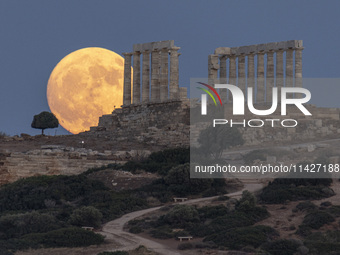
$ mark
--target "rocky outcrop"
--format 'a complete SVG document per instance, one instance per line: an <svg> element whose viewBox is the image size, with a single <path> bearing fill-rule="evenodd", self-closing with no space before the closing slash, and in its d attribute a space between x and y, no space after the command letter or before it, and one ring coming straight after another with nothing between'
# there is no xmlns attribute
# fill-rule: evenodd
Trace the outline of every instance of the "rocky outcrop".
<svg viewBox="0 0 340 255"><path fill-rule="evenodd" d="M99 167L113 163L123 163L130 159L148 155L150 151L105 151L103 153L89 149L80 148L76 149L72 147L65 147L57 145L43 145L41 149L26 151L28 152L13 152L6 150L0 151L0 185L2 185L25 177L41 175L70 175L79 174L91 168Z"/></svg>

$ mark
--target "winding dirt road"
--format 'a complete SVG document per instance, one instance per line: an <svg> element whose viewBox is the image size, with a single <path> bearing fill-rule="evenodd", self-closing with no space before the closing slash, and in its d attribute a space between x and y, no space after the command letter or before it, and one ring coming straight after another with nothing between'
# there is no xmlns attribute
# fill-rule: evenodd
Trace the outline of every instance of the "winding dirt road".
<svg viewBox="0 0 340 255"><path fill-rule="evenodd" d="M179 251L173 250L166 246L157 242L139 236L135 234L130 233L123 230L125 224L129 221L154 211L159 210L162 206L158 207L155 207L126 214L119 218L109 222L104 225L100 234L103 234L108 239L112 239L115 243L119 243L122 246L113 249L110 251L121 250L132 250L136 248L141 245L146 247L151 250L164 255L180 255ZM253 192L260 190L264 185L254 182L244 183L245 185L243 189L234 193L226 194L230 197L237 198L241 196L243 191L246 190ZM189 200L184 202L176 203L177 204L193 204L206 201L213 200L219 196L215 196L213 197L201 198Z"/></svg>

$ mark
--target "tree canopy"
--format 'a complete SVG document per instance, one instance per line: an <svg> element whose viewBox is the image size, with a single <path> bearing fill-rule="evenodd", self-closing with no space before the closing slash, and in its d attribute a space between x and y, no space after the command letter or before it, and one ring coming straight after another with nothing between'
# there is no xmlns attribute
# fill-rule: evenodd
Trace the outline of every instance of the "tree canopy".
<svg viewBox="0 0 340 255"><path fill-rule="evenodd" d="M44 130L50 128L57 128L59 124L59 122L55 115L53 113L45 111L44 111L39 114L34 116L31 126L33 128L42 130L42 134L44 134Z"/></svg>

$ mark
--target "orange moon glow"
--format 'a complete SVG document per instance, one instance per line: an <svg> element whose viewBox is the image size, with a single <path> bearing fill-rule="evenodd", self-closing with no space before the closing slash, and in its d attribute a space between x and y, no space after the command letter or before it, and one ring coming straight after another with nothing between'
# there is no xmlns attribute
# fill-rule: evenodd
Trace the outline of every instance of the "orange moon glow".
<svg viewBox="0 0 340 255"><path fill-rule="evenodd" d="M71 53L62 59L56 66L52 72L48 81L47 90L47 96L49 107L58 119L60 124L67 130L74 134L88 130L92 126L97 126L99 117L105 114L110 114L115 108L119 108L122 104L123 100L124 58L117 54L109 50L95 47L79 49Z"/></svg>

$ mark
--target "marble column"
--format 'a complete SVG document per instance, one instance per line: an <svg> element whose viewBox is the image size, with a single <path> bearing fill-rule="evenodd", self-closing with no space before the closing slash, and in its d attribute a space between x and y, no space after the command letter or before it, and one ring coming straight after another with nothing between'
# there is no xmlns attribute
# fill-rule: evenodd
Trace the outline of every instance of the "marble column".
<svg viewBox="0 0 340 255"><path fill-rule="evenodd" d="M179 55L178 50L181 48L179 47L174 47L170 49L170 94L170 99L179 99Z"/></svg>
<svg viewBox="0 0 340 255"><path fill-rule="evenodd" d="M222 84L227 82L227 56L225 55L221 55L223 56L219 57L220 61L219 68L220 66L220 83Z"/></svg>
<svg viewBox="0 0 340 255"><path fill-rule="evenodd" d="M285 86L288 87L293 87L293 57L294 49L287 49L286 52L286 79Z"/></svg>
<svg viewBox="0 0 340 255"><path fill-rule="evenodd" d="M230 55L229 60L229 79L228 83L236 86L236 56L234 55ZM231 93L229 93L228 97L228 101L233 101L233 99Z"/></svg>
<svg viewBox="0 0 340 255"><path fill-rule="evenodd" d="M281 88L279 87L283 87L284 83L283 76L283 50L279 50L277 51L276 52L276 87ZM279 100L280 102L280 99Z"/></svg>
<svg viewBox="0 0 340 255"><path fill-rule="evenodd" d="M159 57L160 55L158 50L154 50L151 54L151 100L152 102L156 102L160 100L160 83L159 85L160 78L160 74Z"/></svg>
<svg viewBox="0 0 340 255"><path fill-rule="evenodd" d="M219 83L223 84L227 84L227 55L223 55L219 58L220 60L220 65L219 63L220 69L220 78ZM222 101L223 102L227 102L227 89L219 89L220 94Z"/></svg>
<svg viewBox="0 0 340 255"><path fill-rule="evenodd" d="M238 87L244 92L242 93L246 93L245 85L245 56L246 55L242 54L238 56Z"/></svg>
<svg viewBox="0 0 340 255"><path fill-rule="evenodd" d="M131 103L131 59L132 53L123 53L125 59L124 64L124 82L123 101L123 105L130 105Z"/></svg>
<svg viewBox="0 0 340 255"><path fill-rule="evenodd" d="M250 87L255 88L255 81L254 74L255 76L254 67L254 53L250 53L247 57L248 57L248 64L247 73L248 71L247 78L247 85L248 89ZM254 102L254 99L253 100Z"/></svg>
<svg viewBox="0 0 340 255"><path fill-rule="evenodd" d="M295 87L302 87L302 52L303 48L299 48L295 49ZM298 98L302 96L301 94L297 94L297 96Z"/></svg>
<svg viewBox="0 0 340 255"><path fill-rule="evenodd" d="M160 99L162 102L167 100L168 98L168 60L169 50L167 49L162 49L161 52L161 57L160 61L161 61L160 65L161 71L160 90Z"/></svg>
<svg viewBox="0 0 340 255"><path fill-rule="evenodd" d="M264 70L264 52L259 52L257 55L257 94L256 99L257 97L256 103L263 103L265 100L265 89Z"/></svg>
<svg viewBox="0 0 340 255"><path fill-rule="evenodd" d="M145 51L143 52L142 67L142 102L144 103L149 101L150 87L150 53L149 51Z"/></svg>
<svg viewBox="0 0 340 255"><path fill-rule="evenodd" d="M140 52L134 52L133 55L133 104L137 104L140 103L140 94L141 90L140 81Z"/></svg>
<svg viewBox="0 0 340 255"><path fill-rule="evenodd" d="M236 85L236 57L235 55L231 55L229 58L230 61L229 66L229 84Z"/></svg>
<svg viewBox="0 0 340 255"><path fill-rule="evenodd" d="M211 84L215 83L217 80L218 75L218 71L220 67L219 64L219 60L218 55L212 54L213 55L208 55L208 76L209 82L207 83Z"/></svg>
<svg viewBox="0 0 340 255"><path fill-rule="evenodd" d="M272 51L268 51L267 54L267 62L266 81L266 103L268 103L272 102L272 90L274 86L274 61L273 56L274 52Z"/></svg>

